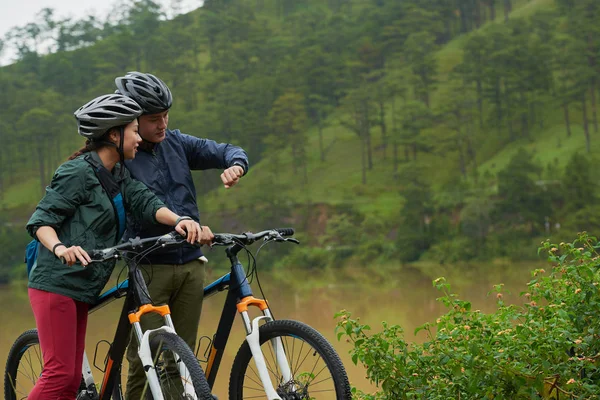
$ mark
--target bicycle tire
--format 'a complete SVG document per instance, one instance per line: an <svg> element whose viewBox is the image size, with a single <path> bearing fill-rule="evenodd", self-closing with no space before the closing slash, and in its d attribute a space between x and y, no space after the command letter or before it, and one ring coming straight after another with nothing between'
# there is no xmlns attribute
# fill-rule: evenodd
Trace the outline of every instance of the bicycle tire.
<svg viewBox="0 0 600 400"><path fill-rule="evenodd" d="M157 348L161 351L167 351L176 353L180 361L184 363L190 375L189 378L192 382L194 389L199 400L213 400L212 392L197 358L184 340L175 334L167 332L156 332L149 343L153 353L153 359ZM148 388L146 395L147 400L153 400L153 397ZM171 399L173 397L165 397L165 400Z"/></svg>
<svg viewBox="0 0 600 400"><path fill-rule="evenodd" d="M290 346L285 345L284 338L298 339L307 344L320 356L332 376L336 400L351 400L351 388L344 367L338 355L330 344L321 334L311 327L298 321L288 320L277 320L266 323L259 328L259 334L261 346L270 339L280 337L289 356ZM229 395L230 400L243 400L243 395L245 375L252 358L252 354L246 340L241 346L234 360L230 376ZM301 397L295 391L293 394L289 393L287 398L299 399L310 398L318 398L313 395ZM283 399L281 391L285 388L277 387L278 392ZM256 383L256 378L250 380ZM308 383L305 387L308 393ZM292 371L295 379L296 374Z"/></svg>
<svg viewBox="0 0 600 400"><path fill-rule="evenodd" d="M32 329L22 333L12 345L8 355L5 369L4 384L4 395L5 400L17 400L17 395L16 390L18 383L17 378L19 365L26 350L31 347L37 345L39 346L39 339L37 329ZM40 374L43 367L43 361L41 358L41 351L39 352L40 370ZM81 385L79 390L85 389L85 384L82 377ZM19 394L19 399L27 398L24 392ZM34 367L30 364L29 366L32 372Z"/></svg>

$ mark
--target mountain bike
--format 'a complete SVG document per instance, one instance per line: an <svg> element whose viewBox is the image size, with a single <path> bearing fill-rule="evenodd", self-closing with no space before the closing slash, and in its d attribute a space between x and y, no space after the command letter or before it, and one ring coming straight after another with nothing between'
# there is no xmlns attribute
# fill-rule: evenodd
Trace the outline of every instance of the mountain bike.
<svg viewBox="0 0 600 400"><path fill-rule="evenodd" d="M263 239L263 245L272 242L299 242L293 236L293 229L273 229L254 234L249 232L240 235L230 234L215 234L212 246L227 246L226 254L231 263L231 271L205 287L204 296L209 297L223 291L227 294L216 332L210 340L208 355L206 359L206 380L209 388L204 387L203 394L208 395L214 384L236 314L241 316L247 335L236 356L230 373L229 400L235 400L254 398L288 400L351 400L351 394L349 382L341 360L329 342L318 332L304 323L290 320L275 320L266 300L254 297L250 284L251 278L255 276L259 285L255 259L252 267L247 274L237 256L243 250L250 251L245 247ZM120 400L123 392L120 383L120 367L126 345L129 322L125 317L131 297L128 281L139 282L142 276L132 276L130 267L130 278L102 294L90 312L118 298L125 296L126 300L116 334L105 363L105 373L99 396L101 400L115 399ZM19 338L10 351L5 380L6 400L17 399L11 389L17 387L14 378L17 368L23 366L27 373L32 365L41 362L38 347L37 356L23 361L23 354L32 346L38 345L37 334L33 339L32 331L28 331ZM157 238L135 239L137 250L141 244L156 242L156 245L164 246L182 243L185 239L174 233ZM90 368L85 357L82 389L93 391L93 384L85 374ZM99 251L104 259L119 255L123 245ZM255 306L264 314L251 320L248 309Z"/></svg>
<svg viewBox="0 0 600 400"><path fill-rule="evenodd" d="M266 300L254 297L250 283L254 277L260 287L256 266L256 259L246 247L262 239L264 245L271 242L299 242L293 236L293 228L267 230L254 234L249 232L240 235L230 234L215 234L212 246L227 246L225 252L231 263L231 271L204 288L205 299L222 291L228 291L218 325L208 347L205 370L209 387L213 387L236 313L240 315L247 335L235 358L230 373L229 400L255 399L302 400L316 399L351 400L351 393L348 378L341 360L329 342L316 330L301 322L290 320L275 320ZM244 249L254 261L246 273L237 256ZM248 311L251 306L258 308L263 314L251 320Z"/></svg>
<svg viewBox="0 0 600 400"><path fill-rule="evenodd" d="M82 368L82 379L76 400L107 400L111 398L118 400L123 398L121 383L121 365L128 342L132 326L138 340L138 353L146 372L147 380L143 390L144 398L148 400L180 399L213 400L211 390L200 365L192 350L188 346L176 333L170 315L170 311L167 305L153 306L146 284L138 264L141 259L155 250L166 247L180 245L186 240L175 232L162 236L142 239L138 238L131 239L126 243L102 250L93 250L88 253L93 262L101 262L121 258L125 260L128 268L128 279L100 295L97 301L88 308L90 314L119 298L126 297L113 340L104 363L103 378L98 390L92 374L90 364L85 353ZM4 379L5 400L25 399L42 372L43 363L37 330L33 329L22 333L9 350ZM148 313L157 313L163 317L165 324L161 327L143 332L140 326L140 317ZM172 373L175 369L177 377Z"/></svg>

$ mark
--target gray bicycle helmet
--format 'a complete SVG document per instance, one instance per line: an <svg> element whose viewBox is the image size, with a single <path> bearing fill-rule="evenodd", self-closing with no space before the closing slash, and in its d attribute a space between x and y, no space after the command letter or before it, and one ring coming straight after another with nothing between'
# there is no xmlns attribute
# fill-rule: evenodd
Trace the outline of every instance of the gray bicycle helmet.
<svg viewBox="0 0 600 400"><path fill-rule="evenodd" d="M78 123L78 131L80 135L93 140L102 137L109 129L120 126L127 125L141 115L143 111L139 105L132 99L126 96L119 94L109 94L97 97L78 109L74 113Z"/></svg>
<svg viewBox="0 0 600 400"><path fill-rule="evenodd" d="M116 78L115 83L117 87L116 93L120 93L133 99L140 105L143 110L144 114L154 114L162 112L169 109L172 104L172 96L168 87L163 81L151 74L132 71L134 72L128 72L125 76Z"/></svg>

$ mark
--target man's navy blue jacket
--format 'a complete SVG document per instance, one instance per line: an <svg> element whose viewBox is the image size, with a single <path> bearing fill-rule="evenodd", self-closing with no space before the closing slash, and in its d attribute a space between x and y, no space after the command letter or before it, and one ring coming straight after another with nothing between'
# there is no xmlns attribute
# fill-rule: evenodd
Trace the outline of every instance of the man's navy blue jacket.
<svg viewBox="0 0 600 400"><path fill-rule="evenodd" d="M181 216L191 216L195 221L200 222L196 196L196 191L190 170L225 169L235 165L241 166L246 174L249 167L247 155L243 149L229 144L225 144L184 134L177 130L171 130L167 129L165 138L162 142L155 144L152 150L144 150L141 145L135 159L126 161L126 166L134 178L146 184L169 209ZM200 249L185 243L182 247L156 251L141 262L159 264L184 264L203 255ZM149 224L139 221L135 221L130 215L125 239L138 236L142 238L161 235L170 232L173 228L160 224Z"/></svg>

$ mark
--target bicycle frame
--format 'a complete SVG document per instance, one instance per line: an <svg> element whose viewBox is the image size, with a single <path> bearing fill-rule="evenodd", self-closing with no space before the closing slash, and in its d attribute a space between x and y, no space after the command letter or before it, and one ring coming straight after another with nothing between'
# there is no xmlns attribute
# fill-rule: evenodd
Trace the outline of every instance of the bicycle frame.
<svg viewBox="0 0 600 400"><path fill-rule="evenodd" d="M90 306L88 313L92 313L105 306L117 299L125 297L124 304L119 319L114 338L105 361L104 372L99 394L97 393L89 362L85 353L82 368L83 377L87 389L100 400L109 400L112 396L115 385L120 385L120 370L123 358L128 344L132 326L134 327L141 348L140 357L149 356L148 337L149 332L143 333L139 322L142 315L149 313L157 313L164 317L165 325L160 329L175 333L168 305L155 307L147 294L148 290L140 270L133 261L128 260L129 272L129 278L123 282L101 294L95 303ZM147 370L149 384L155 398L161 398L159 384L156 375ZM185 392L191 394L195 399L195 392L189 383L183 382ZM182 375L187 372L184 365L180 364L180 368ZM135 282L131 286L130 282Z"/></svg>
<svg viewBox="0 0 600 400"><path fill-rule="evenodd" d="M227 290L228 292L216 332L213 338L205 372L209 386L213 387L231 330L236 313L241 315L246 331L246 337L256 363L259 374L268 399L280 399L272 385L268 374L264 357L260 348L260 343L258 333L258 324L261 319L274 320L268 306L267 301L254 296L243 267L237 257L238 252L244 248L237 243L226 249L226 253L231 262L231 272L218 279L204 288L205 299L221 291ZM276 349L278 365L286 382L291 380L292 376L280 337L271 342ZM258 307L264 315L251 321L248 312L249 305Z"/></svg>
<svg viewBox="0 0 600 400"><path fill-rule="evenodd" d="M260 340L258 334L258 325L261 319L273 320L272 315L265 300L254 297L243 266L236 256L244 247L238 243L226 248L227 256L231 262L231 271L204 288L204 297L208 298L227 289L227 295L216 332L213 336L205 373L209 387L213 388L226 345L237 313L241 315L246 332L246 337L256 363L259 374L268 399L280 399L270 380L264 357L260 348ZM114 338L105 363L105 373L102 383L99 400L108 400L112 394L117 377L120 377L120 367L128 342L132 321L131 312L133 304L151 304L150 299L145 296L147 289L137 266L131 266L129 279L108 290L99 296L98 301L89 309L91 313L119 298L126 297ZM277 352L277 362L285 382L292 381L292 376L280 337L271 341ZM251 305L258 307L264 315L251 321L248 310ZM150 308L137 312L161 312L160 307L149 306ZM130 285L133 274L137 274L134 287ZM170 317L166 315L167 326L173 327ZM138 339L141 335L139 323L135 325L138 330ZM90 364L84 359L84 366Z"/></svg>

